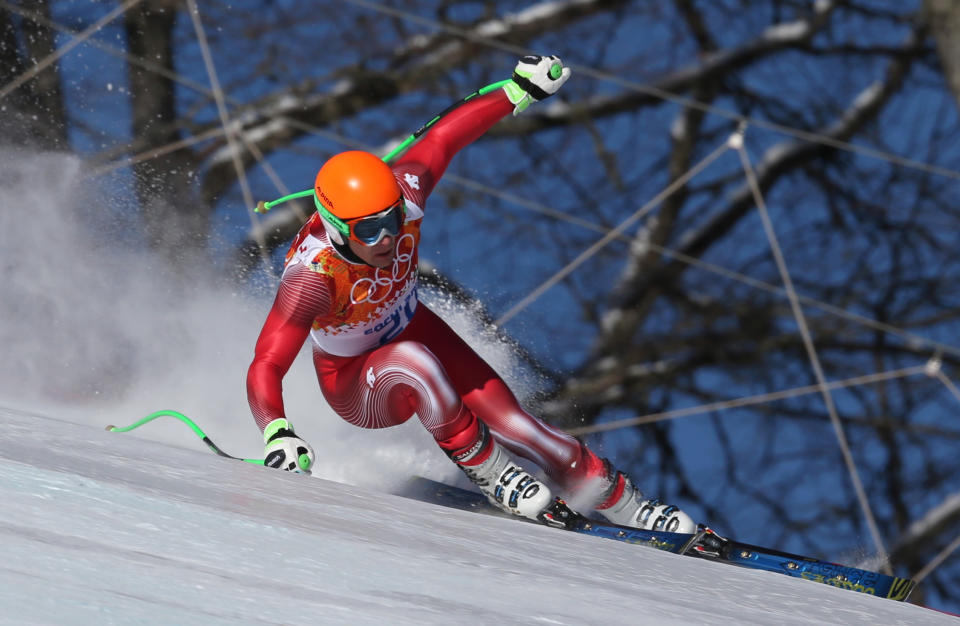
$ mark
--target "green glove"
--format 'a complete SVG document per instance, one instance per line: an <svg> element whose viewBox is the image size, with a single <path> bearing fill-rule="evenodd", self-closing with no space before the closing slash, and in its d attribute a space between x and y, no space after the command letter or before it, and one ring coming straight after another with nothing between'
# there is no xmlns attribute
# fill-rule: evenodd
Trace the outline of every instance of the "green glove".
<svg viewBox="0 0 960 626"><path fill-rule="evenodd" d="M563 67L562 61L555 55L547 56L532 55L521 57L515 69L511 81L504 86L505 92L511 103L515 105L513 114L517 115L528 107L530 103L542 100L554 94L568 79L571 73L571 69Z"/></svg>
<svg viewBox="0 0 960 626"><path fill-rule="evenodd" d="M265 466L301 473L309 474L315 458L312 448L307 442L297 437L290 422L282 417L270 422L264 430L265 453L264 462Z"/></svg>

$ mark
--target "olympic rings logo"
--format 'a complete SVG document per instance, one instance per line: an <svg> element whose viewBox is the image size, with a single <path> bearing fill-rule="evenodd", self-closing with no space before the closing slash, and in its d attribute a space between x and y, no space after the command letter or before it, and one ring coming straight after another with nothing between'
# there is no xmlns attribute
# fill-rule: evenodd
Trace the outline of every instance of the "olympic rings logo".
<svg viewBox="0 0 960 626"><path fill-rule="evenodd" d="M350 291L351 304L358 304L362 302L374 304L380 303L388 297L393 290L393 285L405 281L413 268L413 259L415 248L415 240L412 234L408 233L398 238L393 262L389 275L381 268L377 268L373 278L361 278L354 283Z"/></svg>

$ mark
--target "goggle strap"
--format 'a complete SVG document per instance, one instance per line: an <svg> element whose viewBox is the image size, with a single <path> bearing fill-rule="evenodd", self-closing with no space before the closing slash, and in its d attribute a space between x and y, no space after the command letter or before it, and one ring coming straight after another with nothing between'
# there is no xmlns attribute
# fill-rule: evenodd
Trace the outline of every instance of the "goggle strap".
<svg viewBox="0 0 960 626"><path fill-rule="evenodd" d="M336 216L320 203L319 198L314 194L315 203L318 213L327 221L336 228L339 233L345 237L349 237L350 232L350 228L348 224Z"/></svg>

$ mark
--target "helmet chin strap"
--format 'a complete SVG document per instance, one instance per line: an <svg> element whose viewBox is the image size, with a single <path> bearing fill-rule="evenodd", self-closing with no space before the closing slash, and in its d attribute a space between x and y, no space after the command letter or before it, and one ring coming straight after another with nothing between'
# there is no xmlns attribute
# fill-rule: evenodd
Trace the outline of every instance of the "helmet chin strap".
<svg viewBox="0 0 960 626"><path fill-rule="evenodd" d="M345 241L339 231L328 222L321 215L321 220L323 224L327 234L332 243L340 244L341 245L345 245Z"/></svg>

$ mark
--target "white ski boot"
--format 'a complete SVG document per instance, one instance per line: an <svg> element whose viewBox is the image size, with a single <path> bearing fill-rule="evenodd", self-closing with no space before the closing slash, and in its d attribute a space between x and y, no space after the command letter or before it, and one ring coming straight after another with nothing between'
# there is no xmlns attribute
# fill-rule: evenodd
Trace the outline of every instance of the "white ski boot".
<svg viewBox="0 0 960 626"><path fill-rule="evenodd" d="M499 443L493 440L492 444L493 448L488 458L478 465L466 465L456 462L464 472L481 490L494 505L509 513L538 521L538 516L553 500L552 493L547 486L525 471L516 463Z"/></svg>
<svg viewBox="0 0 960 626"><path fill-rule="evenodd" d="M628 477L618 472L613 486L615 489L621 475L624 481L622 494L611 506L596 510L609 521L620 525L647 530L662 531L681 533L694 533L698 528L693 520L676 506L662 504L658 499L646 499L643 495L631 482Z"/></svg>

